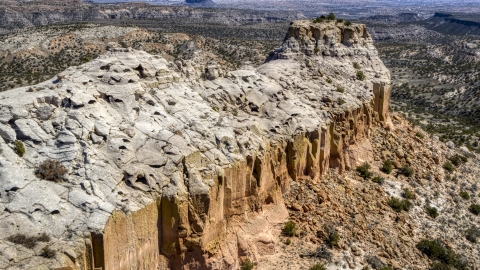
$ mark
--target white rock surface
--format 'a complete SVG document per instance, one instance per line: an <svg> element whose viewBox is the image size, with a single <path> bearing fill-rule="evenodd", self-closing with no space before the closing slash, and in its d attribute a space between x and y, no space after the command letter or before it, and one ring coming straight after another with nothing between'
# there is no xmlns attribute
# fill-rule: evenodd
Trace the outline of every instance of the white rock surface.
<svg viewBox="0 0 480 270"><path fill-rule="evenodd" d="M201 176L217 170L262 148L266 140L273 141L287 138L297 133L314 130L330 121L329 112L355 108L372 99L372 81L389 80L389 73L378 58L370 39L359 38L362 42L352 43L347 47L334 41L322 45L322 50L329 53L307 57L302 53L295 53L302 47L293 39L286 42L282 51L278 53L280 59L267 62L255 70L222 71L217 67L191 61L174 64L160 57L140 51L115 48L91 62L77 67L71 67L54 78L35 87L39 91L29 92L29 86L4 92L0 104L0 175L0 247L6 247L0 254L0 269L16 266L21 254L33 266L61 267L77 250L83 248L83 237L91 232L101 232L111 213L116 209L134 212L160 196L184 196L186 192L201 193L210 188L208 179ZM52 237L51 248L65 251L67 255L57 256L55 262L36 256L31 252L14 252L14 248L24 248L5 240L8 236L18 233L34 236L45 232ZM47 159L59 160L69 170L66 182L56 183L40 179L35 176L36 165ZM182 177L183 159L197 152L199 158L190 166L199 173L184 184ZM13 140L22 140L27 151L22 158L13 152ZM363 66L367 80L357 81L352 61ZM345 88L345 93L337 92L337 85ZM338 104L339 99L345 100L345 104Z"/></svg>

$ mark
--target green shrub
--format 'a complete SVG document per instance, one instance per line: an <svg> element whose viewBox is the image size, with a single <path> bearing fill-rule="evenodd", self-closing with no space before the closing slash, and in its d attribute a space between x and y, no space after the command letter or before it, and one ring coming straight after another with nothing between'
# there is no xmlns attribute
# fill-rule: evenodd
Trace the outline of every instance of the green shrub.
<svg viewBox="0 0 480 270"><path fill-rule="evenodd" d="M285 234L289 236L294 236L297 229L296 224L292 221L287 221L284 226L283 230L284 234Z"/></svg>
<svg viewBox="0 0 480 270"><path fill-rule="evenodd" d="M412 200L410 199L415 199L416 197L415 193L411 191L409 190L411 189L406 188L404 189L403 190L402 196L407 199Z"/></svg>
<svg viewBox="0 0 480 270"><path fill-rule="evenodd" d="M427 207L426 210L428 215L433 218L436 219L434 218L438 217L439 214L437 208L433 207Z"/></svg>
<svg viewBox="0 0 480 270"><path fill-rule="evenodd" d="M441 243L440 241L423 239L416 245L417 249L418 249L432 260L439 260L447 264L453 264L455 259L454 252Z"/></svg>
<svg viewBox="0 0 480 270"><path fill-rule="evenodd" d="M386 173L386 174L390 174L391 173L393 169L393 165L392 161L387 159L388 160L385 160L383 164L382 171Z"/></svg>
<svg viewBox="0 0 480 270"><path fill-rule="evenodd" d="M340 23L344 22L344 20L340 18L341 19L337 19L337 22Z"/></svg>
<svg viewBox="0 0 480 270"><path fill-rule="evenodd" d="M378 269L380 270L394 270L392 267L388 266L383 266Z"/></svg>
<svg viewBox="0 0 480 270"><path fill-rule="evenodd" d="M456 155L453 156L448 159L452 162L453 165L458 166L467 162L468 160L468 158L464 156L456 154Z"/></svg>
<svg viewBox="0 0 480 270"><path fill-rule="evenodd" d="M451 249L444 245L441 241L437 240L432 240L422 239L416 246L418 250L419 250L427 256L432 260L437 260L441 263L445 264L447 266L451 266L457 269L467 269L468 266L466 260L461 256L457 254ZM446 269L444 268L437 268L440 269ZM445 267L444 265L440 267Z"/></svg>
<svg viewBox="0 0 480 270"><path fill-rule="evenodd" d="M51 249L47 246L45 246L42 250L41 256L45 257L46 258L51 258L55 257L56 253L55 251Z"/></svg>
<svg viewBox="0 0 480 270"><path fill-rule="evenodd" d="M364 73L362 72L364 71L357 71L356 78L361 81L365 80L366 77Z"/></svg>
<svg viewBox="0 0 480 270"><path fill-rule="evenodd" d="M477 238L480 237L480 230L475 227L472 227L465 231L465 237L469 242L473 243L477 243Z"/></svg>
<svg viewBox="0 0 480 270"><path fill-rule="evenodd" d="M413 176L414 172L413 168L406 164L405 163L399 171L399 173L407 177Z"/></svg>
<svg viewBox="0 0 480 270"><path fill-rule="evenodd" d="M369 171L371 167L369 163L366 162L362 165L357 167L356 170L357 172L362 178L367 179L371 178L373 175L373 173Z"/></svg>
<svg viewBox="0 0 480 270"><path fill-rule="evenodd" d="M387 203L395 212L408 211L412 208L413 204L408 200L401 200L397 198L393 197L391 197L387 202Z"/></svg>
<svg viewBox="0 0 480 270"><path fill-rule="evenodd" d="M325 266L322 264L318 263L314 265L309 269L312 270L327 270Z"/></svg>
<svg viewBox="0 0 480 270"><path fill-rule="evenodd" d="M254 268L254 264L248 257L246 260L242 262L241 269L242 270L252 270Z"/></svg>
<svg viewBox="0 0 480 270"><path fill-rule="evenodd" d="M64 180L65 176L68 171L60 162L56 160L48 159L39 164L39 165L36 171L36 176L42 179L48 180L56 182L60 182Z"/></svg>
<svg viewBox="0 0 480 270"><path fill-rule="evenodd" d="M359 64L357 63L359 62L353 62L353 67L356 69L360 69L361 68Z"/></svg>
<svg viewBox="0 0 480 270"><path fill-rule="evenodd" d="M346 26L351 26L352 25L351 21L346 20L345 23Z"/></svg>
<svg viewBox="0 0 480 270"><path fill-rule="evenodd" d="M452 173L453 172L455 168L454 167L451 162L446 161L443 165L443 168L450 173Z"/></svg>
<svg viewBox="0 0 480 270"><path fill-rule="evenodd" d="M335 20L336 17L335 16L333 12L329 13L329 15L327 16L327 20L331 21Z"/></svg>
<svg viewBox="0 0 480 270"><path fill-rule="evenodd" d="M345 89L343 87L337 86L337 92L344 93L345 91Z"/></svg>
<svg viewBox="0 0 480 270"><path fill-rule="evenodd" d="M322 15L321 16L316 18L316 19L313 20L314 23L318 23L323 22L326 20L326 16Z"/></svg>
<svg viewBox="0 0 480 270"><path fill-rule="evenodd" d="M372 182L382 185L385 181L385 179L379 176L375 176L372 180Z"/></svg>
<svg viewBox="0 0 480 270"><path fill-rule="evenodd" d="M468 192L464 191L461 191L459 195L465 200L469 200L470 198L470 194L469 196Z"/></svg>
<svg viewBox="0 0 480 270"><path fill-rule="evenodd" d="M338 104L341 105L345 104L346 102L344 99L339 97L337 100Z"/></svg>
<svg viewBox="0 0 480 270"><path fill-rule="evenodd" d="M424 136L421 132L417 132L416 135L416 137L423 139L424 137Z"/></svg>
<svg viewBox="0 0 480 270"><path fill-rule="evenodd" d="M332 248L339 245L340 236L337 231L334 227L326 227L327 236L326 243Z"/></svg>
<svg viewBox="0 0 480 270"><path fill-rule="evenodd" d="M288 238L287 239L285 242L286 245L290 245L291 244L291 240L292 239Z"/></svg>
<svg viewBox="0 0 480 270"><path fill-rule="evenodd" d="M429 269L430 270L451 270L451 268L447 265L446 264L437 262L438 263L433 263Z"/></svg>
<svg viewBox="0 0 480 270"><path fill-rule="evenodd" d="M470 204L469 210L472 214L477 215L479 215L480 213L480 205L476 204L472 204L471 206Z"/></svg>
<svg viewBox="0 0 480 270"><path fill-rule="evenodd" d="M327 83L331 84L333 82L332 79L328 78L326 80Z"/></svg>
<svg viewBox="0 0 480 270"><path fill-rule="evenodd" d="M21 157L23 157L25 153L25 150L24 145L22 141L16 140L14 143L14 149L17 155Z"/></svg>

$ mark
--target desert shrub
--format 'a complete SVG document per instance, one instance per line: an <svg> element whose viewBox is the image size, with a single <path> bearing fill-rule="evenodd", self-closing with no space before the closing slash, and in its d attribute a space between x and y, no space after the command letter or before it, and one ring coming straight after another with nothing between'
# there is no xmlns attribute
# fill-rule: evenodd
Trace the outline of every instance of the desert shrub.
<svg viewBox="0 0 480 270"><path fill-rule="evenodd" d="M341 105L345 104L347 102L345 100L339 97L337 100L338 104Z"/></svg>
<svg viewBox="0 0 480 270"><path fill-rule="evenodd" d="M51 249L47 246L45 246L42 250L41 256L45 257L46 258L51 258L55 257L56 253L55 251Z"/></svg>
<svg viewBox="0 0 480 270"><path fill-rule="evenodd" d="M287 239L285 242L286 245L290 245L291 244L291 240L292 239L288 238Z"/></svg>
<svg viewBox="0 0 480 270"><path fill-rule="evenodd" d="M385 179L379 176L375 176L372 180L372 182L376 183L380 185L382 185L385 181Z"/></svg>
<svg viewBox="0 0 480 270"><path fill-rule="evenodd" d="M409 190L411 189L406 188L404 189L403 190L402 196L407 199L412 200L410 199L415 199L416 197L415 193L411 191Z"/></svg>
<svg viewBox="0 0 480 270"><path fill-rule="evenodd" d="M451 249L444 245L441 241L437 240L432 240L422 239L416 246L418 250L419 250L432 260L435 261L435 260L448 266L452 266L458 269L467 269L468 264L466 260L461 256L457 254ZM440 269L446 269L444 268L437 268Z"/></svg>
<svg viewBox="0 0 480 270"><path fill-rule="evenodd" d="M421 132L417 132L416 135L416 137L423 139L424 137L424 136Z"/></svg>
<svg viewBox="0 0 480 270"><path fill-rule="evenodd" d="M16 140L14 143L14 150L18 156L23 157L25 153L25 149L24 145L22 141Z"/></svg>
<svg viewBox="0 0 480 270"><path fill-rule="evenodd" d="M468 192L465 191L461 191L459 195L461 195L459 196L465 200L469 200L470 198L470 194L469 196Z"/></svg>
<svg viewBox="0 0 480 270"><path fill-rule="evenodd" d="M406 164L405 163L399 171L399 173L407 177L413 176L414 172L413 168Z"/></svg>
<svg viewBox="0 0 480 270"><path fill-rule="evenodd" d="M293 221L287 221L284 226L283 230L284 234L288 235L289 236L294 236L296 231L297 230L296 225Z"/></svg>
<svg viewBox="0 0 480 270"><path fill-rule="evenodd" d="M473 243L477 243L477 238L480 237L480 230L475 227L470 227L472 228L467 229L465 233L465 237L469 242Z"/></svg>
<svg viewBox="0 0 480 270"><path fill-rule="evenodd" d="M356 69L360 69L361 68L359 64L357 63L359 62L353 62L353 67Z"/></svg>
<svg viewBox="0 0 480 270"><path fill-rule="evenodd" d="M380 270L394 270L392 267L388 266L383 266L378 269Z"/></svg>
<svg viewBox="0 0 480 270"><path fill-rule="evenodd" d="M329 15L327 16L327 20L331 21L335 20L336 17L335 16L333 12L329 13Z"/></svg>
<svg viewBox="0 0 480 270"><path fill-rule="evenodd" d="M56 160L48 159L39 164L39 165L36 171L36 176L43 179L52 181L56 182L60 182L64 180L65 176L68 171L60 162Z"/></svg>
<svg viewBox="0 0 480 270"><path fill-rule="evenodd" d="M345 89L343 87L337 86L337 92L344 93L345 91Z"/></svg>
<svg viewBox="0 0 480 270"><path fill-rule="evenodd" d="M340 19L342 18L336 20L338 21L336 22L340 23L344 22L344 19Z"/></svg>
<svg viewBox="0 0 480 270"><path fill-rule="evenodd" d="M321 16L316 18L316 19L313 20L314 23L318 23L323 22L326 20L326 16L322 15Z"/></svg>
<svg viewBox="0 0 480 270"><path fill-rule="evenodd" d="M449 159L453 165L458 166L467 162L468 160L468 158L464 156L457 154L453 156L449 158Z"/></svg>
<svg viewBox="0 0 480 270"><path fill-rule="evenodd" d="M430 266L429 270L451 270L451 268L447 265L446 264L437 262L438 263L434 263Z"/></svg>
<svg viewBox="0 0 480 270"><path fill-rule="evenodd" d="M364 71L358 71L356 75L356 78L361 81L365 80L366 77L364 73L362 72Z"/></svg>
<svg viewBox="0 0 480 270"><path fill-rule="evenodd" d="M351 21L346 20L345 23L346 26L351 26L352 25Z"/></svg>
<svg viewBox="0 0 480 270"><path fill-rule="evenodd" d="M50 237L46 234L44 233L39 236L35 237L36 236L27 236L23 234L18 234L12 235L6 238L6 240L16 244L19 244L24 246L28 248L32 248L35 247L36 243L39 242L50 242Z"/></svg>
<svg viewBox="0 0 480 270"><path fill-rule="evenodd" d="M50 241L50 237L45 233L42 233L40 236L36 237L36 240L40 242L48 242Z"/></svg>
<svg viewBox="0 0 480 270"><path fill-rule="evenodd" d="M387 203L394 211L398 212L405 211L409 211L412 207L413 206L411 202L408 200L401 200L397 198L393 197L391 197L387 202Z"/></svg>
<svg viewBox="0 0 480 270"><path fill-rule="evenodd" d="M340 236L338 232L334 226L332 225L327 225L329 226L325 226L324 229L326 233L326 243L332 248L339 245Z"/></svg>
<svg viewBox="0 0 480 270"><path fill-rule="evenodd" d="M436 240L431 240L423 239L416 245L417 249L418 249L432 260L438 260L443 262L444 263L449 264L453 264L454 263L455 255L453 251L445 246L440 241Z"/></svg>
<svg viewBox="0 0 480 270"><path fill-rule="evenodd" d="M376 256L371 256L366 259L366 262L371 265L374 269L381 269L379 268L384 267L384 265L380 258Z"/></svg>
<svg viewBox="0 0 480 270"><path fill-rule="evenodd" d="M383 163L382 171L386 173L386 174L390 174L391 173L393 169L393 165L392 161L387 159Z"/></svg>
<svg viewBox="0 0 480 270"><path fill-rule="evenodd" d="M443 168L450 173L452 173L454 170L455 169L453 165L448 161L447 161L443 164Z"/></svg>
<svg viewBox="0 0 480 270"><path fill-rule="evenodd" d="M426 209L427 213L430 217L434 218L438 217L439 214L437 208L433 207L427 207Z"/></svg>
<svg viewBox="0 0 480 270"><path fill-rule="evenodd" d="M369 163L366 162L360 166L359 165L356 169L357 172L362 178L367 179L371 178L373 175L373 173L369 171L371 167Z"/></svg>
<svg viewBox="0 0 480 270"><path fill-rule="evenodd" d="M16 234L6 238L6 240L16 244L19 244L24 246L28 248L32 248L36 246L37 241L36 237L30 237L23 234Z"/></svg>
<svg viewBox="0 0 480 270"><path fill-rule="evenodd" d="M331 84L333 82L332 79L328 78L326 80L327 83Z"/></svg>
<svg viewBox="0 0 480 270"><path fill-rule="evenodd" d="M318 263L314 265L309 269L312 270L327 270L325 266L322 264Z"/></svg>
<svg viewBox="0 0 480 270"><path fill-rule="evenodd" d="M476 204L472 204L471 206L470 204L469 210L472 214L477 215L479 215L480 213L480 205Z"/></svg>

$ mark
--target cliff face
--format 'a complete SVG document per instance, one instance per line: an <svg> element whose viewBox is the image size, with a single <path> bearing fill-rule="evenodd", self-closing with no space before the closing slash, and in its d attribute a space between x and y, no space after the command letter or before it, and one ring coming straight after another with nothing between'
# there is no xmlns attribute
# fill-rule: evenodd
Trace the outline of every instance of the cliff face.
<svg viewBox="0 0 480 270"><path fill-rule="evenodd" d="M77 269L237 269L244 258L259 258L275 253L275 227L284 222L288 215L281 196L289 190L291 182L306 178L318 179L331 168L341 172L373 158L369 139L371 127L378 124L391 129L388 111L390 88L388 71L381 62L363 25L314 24L308 21L292 23L282 49L272 54L270 61L257 68L247 66L229 73L213 63L198 63L194 60L173 63L141 51L115 48L92 62L68 69L50 81L31 87L17 89L2 93L0 121L0 188L1 192L0 245L22 252L23 260L10 260L0 267L19 267L39 265ZM37 235L44 232L51 236L49 247L57 252L54 260L38 257L39 247L29 250L6 239L15 234ZM37 178L34 171L43 160L59 160L68 170L65 181L58 183ZM15 154L15 140L23 141L26 151L22 157ZM365 76L363 81L354 65L355 61Z"/></svg>

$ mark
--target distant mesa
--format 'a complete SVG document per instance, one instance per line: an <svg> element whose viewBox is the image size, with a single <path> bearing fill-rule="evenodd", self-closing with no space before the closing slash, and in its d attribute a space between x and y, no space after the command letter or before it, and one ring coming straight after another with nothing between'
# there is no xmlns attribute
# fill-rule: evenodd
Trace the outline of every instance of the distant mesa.
<svg viewBox="0 0 480 270"><path fill-rule="evenodd" d="M399 13L401 14L391 15L376 15L365 18L364 19L368 21L374 21L386 23L399 23L410 22L414 22L422 20L422 18L416 13Z"/></svg>

